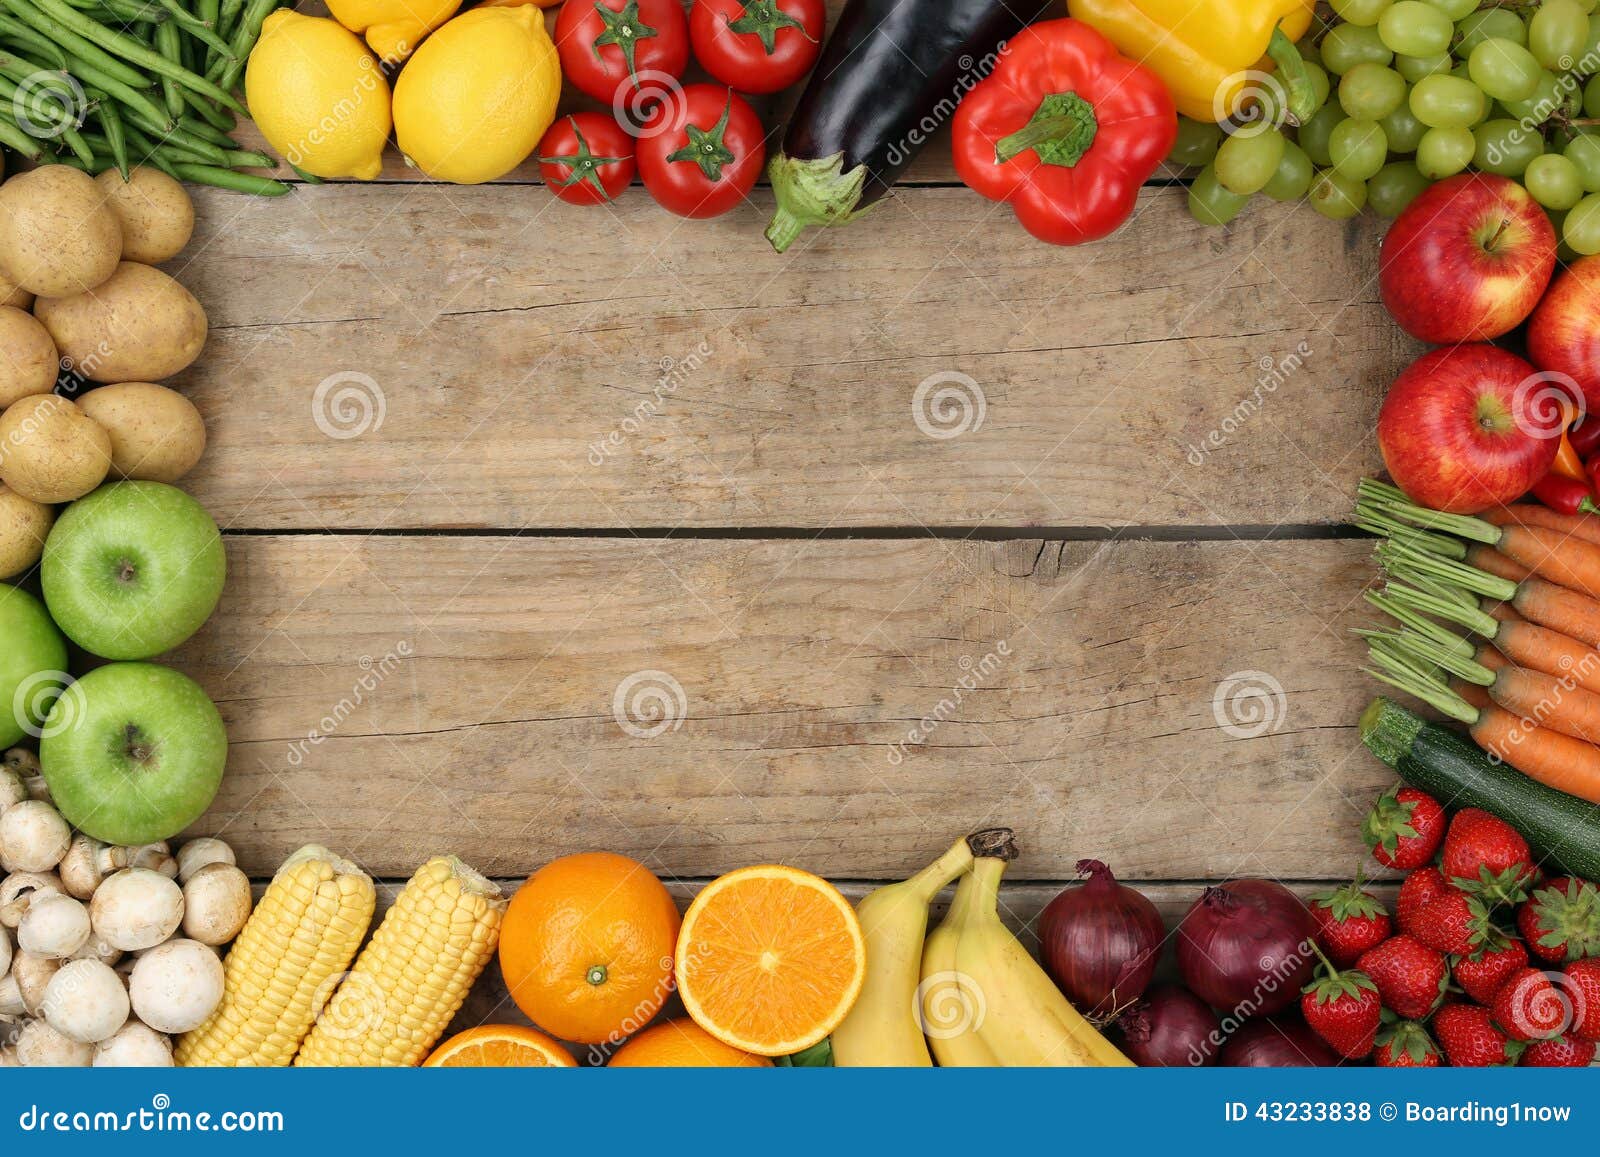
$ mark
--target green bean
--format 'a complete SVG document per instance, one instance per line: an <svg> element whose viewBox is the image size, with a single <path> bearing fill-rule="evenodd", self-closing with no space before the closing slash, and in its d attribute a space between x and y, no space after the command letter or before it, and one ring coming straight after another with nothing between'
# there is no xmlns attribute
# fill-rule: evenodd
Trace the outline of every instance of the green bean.
<svg viewBox="0 0 1600 1157"><path fill-rule="evenodd" d="M214 131L226 134L232 131L236 126L236 119L233 114L209 101L185 89L184 93L186 105L194 112L199 119L205 121Z"/></svg>
<svg viewBox="0 0 1600 1157"><path fill-rule="evenodd" d="M259 152L233 149L223 151L230 167L236 168L254 168L271 169L275 167L276 161L270 156Z"/></svg>
<svg viewBox="0 0 1600 1157"><path fill-rule="evenodd" d="M107 100L97 106L96 111L106 137L108 149L112 157L117 170L125 182L129 179L130 168L126 140L120 115L114 102Z"/></svg>
<svg viewBox="0 0 1600 1157"><path fill-rule="evenodd" d="M128 119L145 131L154 133L163 146L170 144L177 145L198 158L203 158L213 164L225 164L225 151L192 135L175 125L163 129L158 122L152 122L134 110L128 109Z"/></svg>
<svg viewBox="0 0 1600 1157"><path fill-rule="evenodd" d="M194 136L226 150L239 147L231 137L196 117L186 115L179 118L178 124L180 128Z"/></svg>
<svg viewBox="0 0 1600 1157"><path fill-rule="evenodd" d="M245 5L245 0L219 0L216 26L219 33L230 40L237 27Z"/></svg>
<svg viewBox="0 0 1600 1157"><path fill-rule="evenodd" d="M151 122L164 125L169 123L167 114L144 93L125 85L109 74L104 73L95 66L83 60L69 56L70 71L84 84L102 91L129 108L142 112Z"/></svg>
<svg viewBox="0 0 1600 1157"><path fill-rule="evenodd" d="M30 49L34 54L48 60L55 68L66 69L66 56L60 46L34 29L9 16L0 13L0 35L20 46Z"/></svg>
<svg viewBox="0 0 1600 1157"><path fill-rule="evenodd" d="M158 74L168 76L183 86L212 98L242 114L246 111L228 92L186 69L174 64L136 39L95 23L61 0L32 0L47 18L95 43L105 50Z"/></svg>
<svg viewBox="0 0 1600 1157"><path fill-rule="evenodd" d="M33 162L39 162L43 156L43 151L38 142L8 120L4 115L0 115L0 144Z"/></svg>
<svg viewBox="0 0 1600 1157"><path fill-rule="evenodd" d="M176 173L181 179L193 183L207 185L262 196L282 196L290 191L289 186L274 179L235 172L231 169L181 163L173 166Z"/></svg>
<svg viewBox="0 0 1600 1157"><path fill-rule="evenodd" d="M320 185L325 184L324 179L291 164L290 166L300 180L309 185Z"/></svg>
<svg viewBox="0 0 1600 1157"><path fill-rule="evenodd" d="M180 63L182 47L182 33L174 23L168 22L155 27L154 37L156 48L165 57L175 63ZM185 106L181 87L170 77L162 75L158 79L168 114L175 119L182 116Z"/></svg>
<svg viewBox="0 0 1600 1157"><path fill-rule="evenodd" d="M63 126L60 133L60 138L76 156L82 160L86 166L93 165L95 157L93 152L84 141L75 127L69 126Z"/></svg>
<svg viewBox="0 0 1600 1157"><path fill-rule="evenodd" d="M231 91L239 82L251 50L260 37L262 26L266 18L278 8L278 0L249 0L231 40L235 57L227 66L217 83L221 88Z"/></svg>
<svg viewBox="0 0 1600 1157"><path fill-rule="evenodd" d="M152 83L148 77L106 52L91 41L49 19L31 5L37 0L0 0L13 15L60 45L68 54L98 68L101 73L112 77L128 88L142 89L150 87Z"/></svg>
<svg viewBox="0 0 1600 1157"><path fill-rule="evenodd" d="M124 124L124 132L133 154L141 157L137 164L150 164L177 180L176 172L172 169L170 160L164 156L160 147L132 125Z"/></svg>
<svg viewBox="0 0 1600 1157"><path fill-rule="evenodd" d="M166 24L179 26L193 38L205 44L211 49L231 56L232 51L228 43L218 36L210 27L181 7L177 0L160 0L162 7L169 13L171 18Z"/></svg>

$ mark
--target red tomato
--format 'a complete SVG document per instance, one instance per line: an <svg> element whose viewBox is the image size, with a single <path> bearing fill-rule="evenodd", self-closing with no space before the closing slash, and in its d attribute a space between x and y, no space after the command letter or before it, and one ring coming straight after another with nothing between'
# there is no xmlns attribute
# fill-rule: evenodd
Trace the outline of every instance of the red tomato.
<svg viewBox="0 0 1600 1157"><path fill-rule="evenodd" d="M631 92L650 93L658 100L673 88L689 61L688 23L679 0L574 0L562 4L556 21L555 38L564 77L590 97L614 106Z"/></svg>
<svg viewBox="0 0 1600 1157"><path fill-rule="evenodd" d="M541 178L556 197L571 204L594 205L613 200L628 186L636 170L634 138L612 116L594 112L579 112L558 119L539 142L536 152Z"/></svg>
<svg viewBox="0 0 1600 1157"><path fill-rule="evenodd" d="M708 84L691 84L655 107L642 126L637 147L638 171L646 188L657 202L673 213L690 218L713 218L733 208L748 194L762 170L765 158L764 131L761 121L749 104L729 88Z"/></svg>
<svg viewBox="0 0 1600 1157"><path fill-rule="evenodd" d="M798 82L812 67L820 52L825 25L824 0L694 0L689 20L691 41L695 57L711 76L739 91L749 93L773 93Z"/></svg>

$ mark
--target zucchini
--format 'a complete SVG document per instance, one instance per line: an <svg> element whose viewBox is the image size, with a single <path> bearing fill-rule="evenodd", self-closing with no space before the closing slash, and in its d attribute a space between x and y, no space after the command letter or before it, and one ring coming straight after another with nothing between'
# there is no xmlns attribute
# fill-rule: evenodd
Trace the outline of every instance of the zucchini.
<svg viewBox="0 0 1600 1157"><path fill-rule="evenodd" d="M1457 731L1427 721L1380 696L1367 707L1358 722L1362 741L1376 756L1395 769L1406 783L1430 793L1448 808L1479 807L1503 819L1523 835L1540 863L1589 880L1600 880L1600 807L1543 785L1490 756Z"/></svg>

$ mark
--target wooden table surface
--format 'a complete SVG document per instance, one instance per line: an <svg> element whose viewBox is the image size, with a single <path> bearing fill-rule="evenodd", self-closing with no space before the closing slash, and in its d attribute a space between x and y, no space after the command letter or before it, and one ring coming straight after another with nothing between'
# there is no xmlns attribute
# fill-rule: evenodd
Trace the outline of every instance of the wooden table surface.
<svg viewBox="0 0 1600 1157"><path fill-rule="evenodd" d="M871 217L773 254L761 236L770 193L711 223L671 218L636 187L608 209L559 204L523 170L488 187L419 183L396 158L378 182L301 187L276 202L202 192L196 241L169 269L197 293L213 320L207 353L179 382L206 415L212 445L189 485L226 528L230 575L219 613L172 661L204 682L226 716L233 747L224 790L198 829L228 838L257 878L304 842L322 842L395 882L437 850L514 881L559 854L600 847L636 856L678 887L753 861L789 862L846 882L904 876L969 828L1005 823L1020 833L1012 911L1024 920L1090 855L1178 906L1204 881L1248 873L1303 883L1348 877L1362 857L1358 819L1391 775L1359 746L1352 723L1373 687L1356 669L1369 546L1339 529L1358 477L1378 466L1372 426L1383 387L1414 353L1376 300L1377 223L1330 223L1303 206L1257 205L1222 232L1195 225L1171 180L1145 189L1134 221L1107 242L1071 250L1033 242L1010 216L953 181L942 137Z"/></svg>

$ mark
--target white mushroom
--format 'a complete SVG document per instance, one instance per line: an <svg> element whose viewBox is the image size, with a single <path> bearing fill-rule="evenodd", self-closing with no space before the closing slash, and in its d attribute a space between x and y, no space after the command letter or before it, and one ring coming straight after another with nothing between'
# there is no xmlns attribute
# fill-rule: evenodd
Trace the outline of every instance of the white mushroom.
<svg viewBox="0 0 1600 1157"><path fill-rule="evenodd" d="M16 1045L16 1052L19 1063L25 1067L89 1067L92 1062L95 1046L71 1040L42 1020L32 1020L25 1026Z"/></svg>
<svg viewBox="0 0 1600 1157"><path fill-rule="evenodd" d="M173 1067L172 1047L168 1038L136 1020L130 1019L116 1034L96 1046L92 1064L96 1067Z"/></svg>
<svg viewBox="0 0 1600 1157"><path fill-rule="evenodd" d="M38 1015L45 999L48 984L62 965L60 961L19 950L14 957L10 973L0 980L0 1016Z"/></svg>
<svg viewBox="0 0 1600 1157"><path fill-rule="evenodd" d="M65 891L81 900L89 900L105 878L125 868L136 867L150 869L170 878L177 875L177 864L165 842L132 847L108 845L79 832L74 838L58 869Z"/></svg>
<svg viewBox="0 0 1600 1157"><path fill-rule="evenodd" d="M0 1048L0 1068L9 1067L20 1067L20 1061L18 1060L15 1048L8 1045Z"/></svg>
<svg viewBox="0 0 1600 1157"><path fill-rule="evenodd" d="M42 956L61 959L71 956L90 939L91 928L88 910L81 901L57 892L43 895L33 902L18 927L18 944L21 949Z"/></svg>
<svg viewBox="0 0 1600 1157"><path fill-rule="evenodd" d="M185 935L203 944L215 947L231 943L243 928L251 913L252 899L250 881L243 871L228 863L214 862L204 866L190 876L183 889L185 907L182 928Z"/></svg>
<svg viewBox="0 0 1600 1157"><path fill-rule="evenodd" d="M29 798L29 794L21 776L8 766L0 767L0 813L11 806Z"/></svg>
<svg viewBox="0 0 1600 1157"><path fill-rule="evenodd" d="M52 805L40 800L31 799L9 807L0 816L0 866L8 872L46 872L55 868L69 849L71 842L71 828Z"/></svg>
<svg viewBox="0 0 1600 1157"><path fill-rule="evenodd" d="M61 882L55 874L36 872L14 872L0 881L0 925L11 928L18 927L32 903L45 894L61 892Z"/></svg>
<svg viewBox="0 0 1600 1157"><path fill-rule="evenodd" d="M4 976L9 972L12 960L13 948L9 933L0 927L0 977Z"/></svg>
<svg viewBox="0 0 1600 1157"><path fill-rule="evenodd" d="M7 750L0 760L0 764L14 773L23 785L28 798L49 802L53 801L47 784L44 779L38 757L34 752L20 747Z"/></svg>
<svg viewBox="0 0 1600 1157"><path fill-rule="evenodd" d="M177 852L178 878L181 884L186 884L202 869L211 864L237 865L234 850L224 841L209 837L192 840L180 846Z"/></svg>
<svg viewBox="0 0 1600 1157"><path fill-rule="evenodd" d="M157 872L142 868L128 868L108 877L94 894L89 908L94 932L110 946L125 951L137 951L152 947L169 939L181 924L184 910L183 892L174 881Z"/></svg>
<svg viewBox="0 0 1600 1157"><path fill-rule="evenodd" d="M101 938L91 932L84 944L67 958L68 960L93 959L114 967L123 958L123 953L107 943Z"/></svg>
<svg viewBox="0 0 1600 1157"><path fill-rule="evenodd" d="M43 1005L44 1016L52 1028L73 1040L91 1045L111 1037L128 1019L130 1008L129 997L120 977L108 965L92 960L79 960L63 966L50 981Z"/></svg>
<svg viewBox="0 0 1600 1157"><path fill-rule="evenodd" d="M215 950L194 940L175 939L141 954L132 972L129 987L133 1009L137 1017L152 1028L165 1033L180 1033L198 1028L223 999L224 968Z"/></svg>

